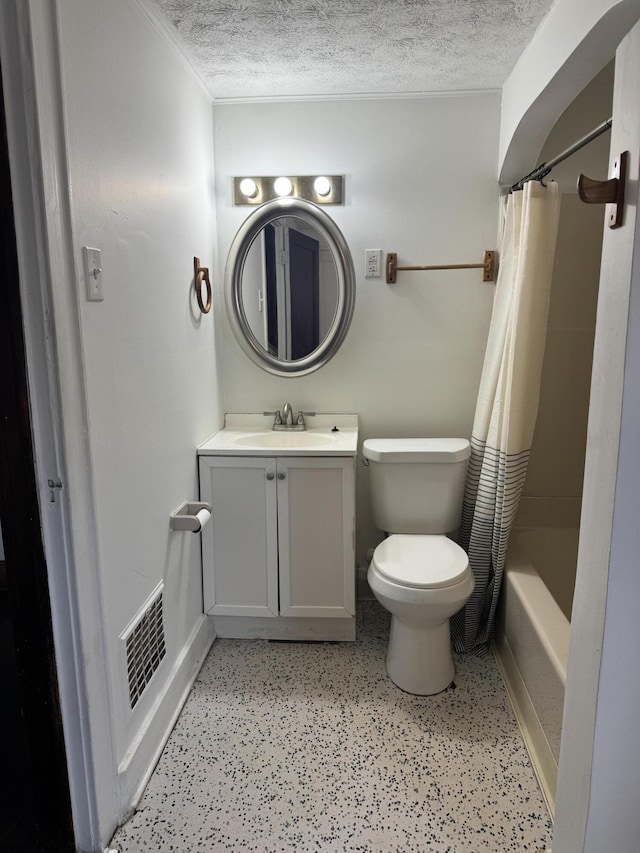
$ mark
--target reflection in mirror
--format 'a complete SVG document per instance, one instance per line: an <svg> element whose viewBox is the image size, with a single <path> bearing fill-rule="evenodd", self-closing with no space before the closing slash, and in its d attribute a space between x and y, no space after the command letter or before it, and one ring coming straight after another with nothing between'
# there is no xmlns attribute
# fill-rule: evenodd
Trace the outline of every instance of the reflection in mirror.
<svg viewBox="0 0 640 853"><path fill-rule="evenodd" d="M286 216L267 224L255 238L247 254L242 275L242 300L248 324L257 341L274 357L288 361L303 358L313 352L326 337L335 317L338 303L338 282L336 268L330 249L323 235L309 223L297 217Z"/></svg>
<svg viewBox="0 0 640 853"><path fill-rule="evenodd" d="M343 342L351 321L355 300L355 280L350 253L343 236L331 218L312 203L293 197L268 202L255 210L241 227L232 244L227 265L225 290L228 313L234 334L247 355L264 369L277 375L304 375L322 366L333 356Z"/></svg>

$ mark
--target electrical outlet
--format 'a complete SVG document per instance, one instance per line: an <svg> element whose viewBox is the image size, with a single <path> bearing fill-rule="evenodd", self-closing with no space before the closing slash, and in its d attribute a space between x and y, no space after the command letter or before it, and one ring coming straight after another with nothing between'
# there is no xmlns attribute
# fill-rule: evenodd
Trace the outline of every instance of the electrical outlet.
<svg viewBox="0 0 640 853"><path fill-rule="evenodd" d="M365 278L381 278L382 250L378 249L379 250L365 250Z"/></svg>

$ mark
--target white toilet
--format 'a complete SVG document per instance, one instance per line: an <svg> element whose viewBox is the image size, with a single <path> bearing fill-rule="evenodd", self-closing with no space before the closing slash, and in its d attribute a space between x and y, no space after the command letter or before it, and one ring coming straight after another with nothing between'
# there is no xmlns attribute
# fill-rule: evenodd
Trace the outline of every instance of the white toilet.
<svg viewBox="0 0 640 853"><path fill-rule="evenodd" d="M469 443L466 439L369 439L364 442L363 453L368 462L374 519L377 527L390 535L375 549L368 571L368 582L376 598L392 615L390 639L387 655L387 671L393 682L404 691L422 696L441 692L452 682L455 672L449 632L449 618L465 605L474 588L474 580L466 552L444 534L457 530L460 521Z"/></svg>

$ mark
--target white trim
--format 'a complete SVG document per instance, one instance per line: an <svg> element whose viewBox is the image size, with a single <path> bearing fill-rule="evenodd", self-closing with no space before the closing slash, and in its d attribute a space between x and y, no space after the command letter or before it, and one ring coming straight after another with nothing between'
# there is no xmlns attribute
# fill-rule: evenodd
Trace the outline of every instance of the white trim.
<svg viewBox="0 0 640 853"><path fill-rule="evenodd" d="M162 690L155 699L139 729L135 739L127 751L118 769L122 813L128 816L135 807L142 795L159 759L215 638L212 621L204 614L194 628L181 653L175 661Z"/></svg>
<svg viewBox="0 0 640 853"><path fill-rule="evenodd" d="M403 92L331 94L307 95L235 97L212 97L214 106L222 105L275 103L304 102L390 100L404 100L408 99L427 100L442 98L476 97L495 96L501 94L502 89L467 89L463 90L454 90Z"/></svg>
<svg viewBox="0 0 640 853"><path fill-rule="evenodd" d="M212 616L217 637L235 639L261 639L291 641L308 641L321 642L338 641L351 642L356 640L356 617L304 617L296 616L271 618L244 616Z"/></svg>
<svg viewBox="0 0 640 853"><path fill-rule="evenodd" d="M623 730L609 731L601 706L600 681L603 676L615 679L615 669L604 665L605 625L616 621L608 606L609 589L621 578L621 568L612 557L612 547L625 540L619 529L627 507L637 508L638 488L622 490L630 464L620 466L620 453L628 450L622 440L623 408L635 402L628 389L638 385L634 372L638 359L628 357L627 348L637 332L638 319L630 314L630 298L638 283L638 271L633 269L633 256L640 248L640 218L638 214L638 144L640 129L638 106L638 69L640 65L640 23L622 43L616 55L611 148L611 162L622 150L631 150L623 227L614 230L604 227L604 234L593 362L577 574L573 606L553 844L558 853L579 853L596 848L589 842L587 827L593 805L593 781L611 791L612 800L616 798L614 784L628 785L619 766L609 778L594 763L595 748L602 726L612 747L627 735ZM637 826L637 809L626 816L629 826L617 821L622 832ZM624 704L627 685L613 697L616 705ZM625 524L627 540L632 541L638 526ZM638 709L628 703L626 711L635 721ZM634 423L634 438L627 438L637 459Z"/></svg>

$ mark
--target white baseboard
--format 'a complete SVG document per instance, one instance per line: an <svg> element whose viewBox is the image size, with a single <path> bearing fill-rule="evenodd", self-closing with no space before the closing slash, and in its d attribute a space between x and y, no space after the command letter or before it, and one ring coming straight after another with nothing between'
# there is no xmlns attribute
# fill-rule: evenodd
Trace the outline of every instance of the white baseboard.
<svg viewBox="0 0 640 853"><path fill-rule="evenodd" d="M195 680L215 638L215 634L210 619L203 615L194 628L181 653L174 664L163 690L150 709L138 734L119 766L118 775L121 820L130 815L142 795L170 734L184 705Z"/></svg>
<svg viewBox="0 0 640 853"><path fill-rule="evenodd" d="M216 636L221 638L305 641L356 641L356 617L343 618L333 617L276 617L272 618L243 616L217 616L212 617Z"/></svg>

